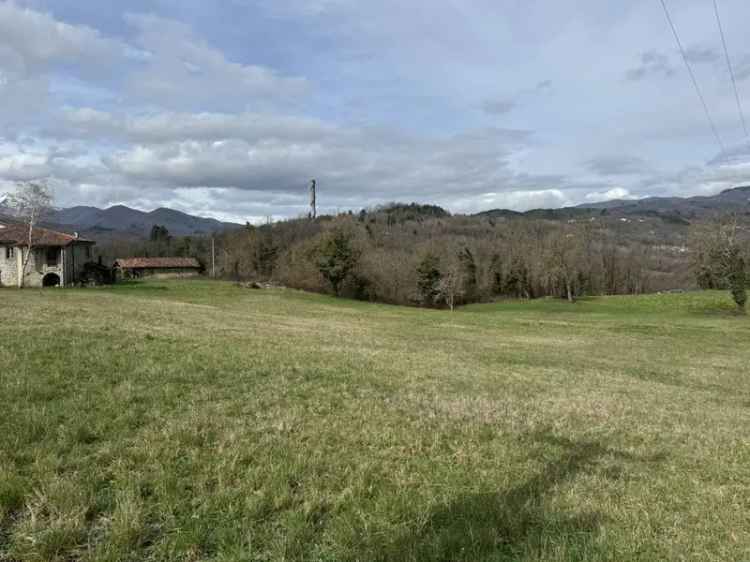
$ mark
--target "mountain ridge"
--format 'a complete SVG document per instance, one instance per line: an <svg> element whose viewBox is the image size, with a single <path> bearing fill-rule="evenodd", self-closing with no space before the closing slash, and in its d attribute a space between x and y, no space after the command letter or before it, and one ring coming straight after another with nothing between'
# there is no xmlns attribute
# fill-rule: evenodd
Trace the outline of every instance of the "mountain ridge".
<svg viewBox="0 0 750 562"><path fill-rule="evenodd" d="M173 209L162 207L149 211L143 211L122 205L116 205L105 208L83 205L55 209L46 214L44 222L51 227L69 231L78 231L82 236L95 235L100 238L147 238L155 225L164 226L173 236L199 236L241 227L238 223L226 222L211 218L197 216ZM10 215L10 212L2 213L4 207L7 211L7 205L0 201L0 216Z"/></svg>
<svg viewBox="0 0 750 562"><path fill-rule="evenodd" d="M78 206L56 210L48 215L47 221L67 228L74 227L83 232L94 230L101 230L125 233L142 237L147 237L154 225L165 226L171 235L180 236L203 235L231 228L236 228L241 226L235 223L223 222L216 219L196 216L176 210L163 207L148 212L135 209L122 205L116 205L105 209L89 206Z"/></svg>
<svg viewBox="0 0 750 562"><path fill-rule="evenodd" d="M641 199L620 199L589 203L553 209L534 209L523 212L501 209L494 209L480 212L472 216L501 218L516 217L563 219L596 214L603 214L623 216L656 216L671 220L677 218L684 220L705 218L714 214L733 211L750 214L750 185L726 189L715 195L682 197L648 197Z"/></svg>

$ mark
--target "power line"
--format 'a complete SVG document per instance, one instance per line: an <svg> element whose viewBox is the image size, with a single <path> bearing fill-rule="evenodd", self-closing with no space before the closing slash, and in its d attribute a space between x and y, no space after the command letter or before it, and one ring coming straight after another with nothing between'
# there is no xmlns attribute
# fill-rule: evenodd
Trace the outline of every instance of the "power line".
<svg viewBox="0 0 750 562"><path fill-rule="evenodd" d="M737 106L741 120L745 136L748 137L748 130L738 90L734 72L729 54L722 24L717 0L713 0L714 9L718 26L720 33L726 60L730 75L735 95Z"/></svg>
<svg viewBox="0 0 750 562"><path fill-rule="evenodd" d="M723 153L724 149L724 145L718 133L717 129L711 116L705 99L700 89L696 78L691 67L680 39L666 4L664 0L660 0L669 24L672 31L681 54L697 94L703 106L704 110L712 131Z"/></svg>

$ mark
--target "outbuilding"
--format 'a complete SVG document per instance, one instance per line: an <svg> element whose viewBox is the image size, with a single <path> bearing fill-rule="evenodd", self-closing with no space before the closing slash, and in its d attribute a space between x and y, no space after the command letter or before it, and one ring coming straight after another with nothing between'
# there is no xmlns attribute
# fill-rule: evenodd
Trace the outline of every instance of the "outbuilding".
<svg viewBox="0 0 750 562"><path fill-rule="evenodd" d="M158 257L154 258L142 257L117 259L113 264L117 279L127 278L157 277L161 278L180 277L188 277L198 275L202 269L200 264L195 258L185 257Z"/></svg>

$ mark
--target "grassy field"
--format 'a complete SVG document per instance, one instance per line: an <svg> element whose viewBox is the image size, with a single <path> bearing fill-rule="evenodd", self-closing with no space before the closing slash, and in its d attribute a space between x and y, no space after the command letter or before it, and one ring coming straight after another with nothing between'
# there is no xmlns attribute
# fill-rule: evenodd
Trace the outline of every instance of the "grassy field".
<svg viewBox="0 0 750 562"><path fill-rule="evenodd" d="M750 320L734 316L727 295L715 293L593 299L572 305L554 301L516 302L472 306L452 313L366 304L289 291L253 291L226 284L195 281L125 285L105 290L0 290L0 561L319 560L724 561L750 560Z"/></svg>

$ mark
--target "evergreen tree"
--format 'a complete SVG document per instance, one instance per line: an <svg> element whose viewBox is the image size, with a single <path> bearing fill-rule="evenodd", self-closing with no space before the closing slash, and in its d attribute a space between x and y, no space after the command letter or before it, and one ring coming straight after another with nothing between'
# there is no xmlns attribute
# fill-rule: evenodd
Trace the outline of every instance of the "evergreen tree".
<svg viewBox="0 0 750 562"><path fill-rule="evenodd" d="M462 294L466 300L471 301L475 300L478 289L477 272L477 265L473 254L468 247L465 247L459 252L458 257L461 268L461 290Z"/></svg>
<svg viewBox="0 0 750 562"><path fill-rule="evenodd" d="M359 257L359 252L353 245L353 237L347 230L337 227L324 236L317 250L318 258L318 268L322 276L327 280L336 296L340 294L342 284L349 276L357 265Z"/></svg>
<svg viewBox="0 0 750 562"><path fill-rule="evenodd" d="M440 293L439 287L442 276L439 267L440 265L439 258L433 254L429 253L424 256L417 268L417 280L418 296L421 303L425 306L434 306Z"/></svg>
<svg viewBox="0 0 750 562"><path fill-rule="evenodd" d="M727 277L732 297L740 312L744 313L747 301L746 263L738 246L733 246L728 253L728 268Z"/></svg>

